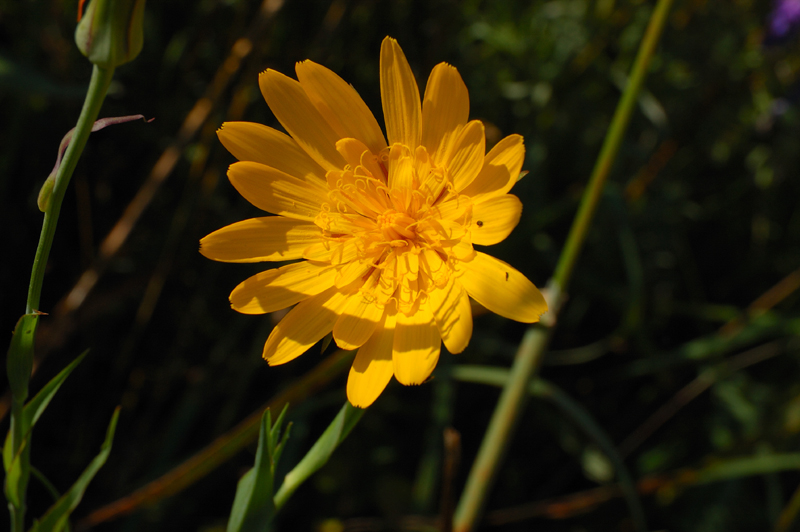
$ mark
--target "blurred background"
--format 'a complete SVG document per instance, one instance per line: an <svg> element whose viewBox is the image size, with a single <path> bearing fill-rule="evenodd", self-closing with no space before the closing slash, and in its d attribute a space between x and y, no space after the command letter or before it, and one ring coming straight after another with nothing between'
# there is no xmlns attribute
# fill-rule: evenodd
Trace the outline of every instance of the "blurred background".
<svg viewBox="0 0 800 532"><path fill-rule="evenodd" d="M489 250L544 287L553 270L655 2L640 0L553 0L549 1L361 0L177 0L147 3L144 50L136 60L119 68L100 117L140 114L155 121L126 123L92 134L67 193L43 289L34 392L84 350L90 350L37 425L31 461L60 491L68 488L98 450L114 407L123 406L112 454L73 516L86 527L88 515L168 472L284 391L333 351L316 348L288 365L269 368L259 355L277 316L244 316L231 310L226 297L239 282L265 268L262 264L220 264L198 254L198 240L215 229L260 213L237 194L224 175L233 158L216 139L215 131L225 120L246 120L280 127L260 95L256 75L268 67L294 76L294 63L307 58L328 66L355 87L382 123L378 71L379 42L388 34L398 39L422 88L433 65L445 60L458 68L470 92L472 118L484 120L490 145L511 132L525 136L528 174L513 190L525 204L520 224L507 240ZM579 262L541 376L583 408L578 417L566 414L562 394L534 397L528 404L493 491L481 530L633 531L629 510L616 487L613 460L586 428L594 418L638 484L650 530L701 531L770 530L794 511L790 500L800 484L800 343L800 246L800 111L798 1L677 0ZM429 530L441 504L442 430L450 425L461 433L461 461L451 486L459 494L500 390L458 378L460 364L509 367L525 326L490 314L476 318L474 337L463 355L443 355L433 381L410 389L392 382L327 465L294 495L277 519L276 530ZM76 122L92 67L73 45L77 0L0 0L0 225L4 239L0 263L0 327L9 332L22 312L42 217L36 206L37 192L54 165L60 139ZM90 528L99 531L223 531L239 476L253 463L253 443L181 492ZM346 362L289 408L292 433L281 463L284 472L307 450L345 401ZM50 495L32 479L29 515L40 515L51 503ZM7 431L8 393L0 405Z"/></svg>

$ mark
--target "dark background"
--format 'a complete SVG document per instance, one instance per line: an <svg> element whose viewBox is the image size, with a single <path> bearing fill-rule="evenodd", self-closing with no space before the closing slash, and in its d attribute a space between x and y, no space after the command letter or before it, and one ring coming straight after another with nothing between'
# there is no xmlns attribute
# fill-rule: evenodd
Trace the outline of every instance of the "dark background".
<svg viewBox="0 0 800 532"><path fill-rule="evenodd" d="M97 452L115 405L123 405L113 452L75 513L76 521L171 469L250 414L321 360L318 346L289 365L269 368L259 355L275 317L238 315L226 302L230 289L265 266L213 263L197 253L199 238L229 223L259 214L224 178L232 161L213 132L226 120L247 120L279 127L257 89L257 73L269 67L293 76L294 62L309 58L334 70L357 89L382 124L378 72L379 43L388 34L398 39L422 88L433 65L445 60L458 68L470 92L471 116L486 122L489 144L513 132L526 137L528 175L513 190L525 204L520 224L507 240L489 250L544 287L553 270L654 4L641 0L463 1L286 1L252 32L253 51L235 69L219 70L235 43L255 22L260 5L253 0L148 2L143 52L135 61L119 68L100 116L143 114L154 122L132 122L93 133L66 196L42 294L37 371L31 383L34 392L86 348L91 352L62 388L35 430L32 463L64 492ZM800 265L799 54L797 35L768 35L770 3L745 0L683 0L676 2L589 235L541 375L578 401L626 453L625 462L636 479L758 455L774 456L780 473L762 469L717 483L672 485L642 496L650 529L705 531L769 530L800 482L784 460L797 449L800 429L797 270ZM441 429L450 424L462 434L462 461L454 487L459 493L499 393L491 386L453 381L448 370L453 364L509 365L525 326L488 314L477 318L471 346L457 358L443 353L434 381L411 389L392 383L325 467L295 494L277 520L278 530L419 530L409 516L432 518L438 514ZM55 160L58 143L76 121L92 67L73 45L77 1L0 0L0 327L10 332L23 309L41 221L35 198ZM619 497L555 519L516 512L501 526L491 513L612 483L613 471L593 440L552 402L534 398L526 409L488 505L487 530L632 531L628 508ZM223 530L239 476L252 464L254 445L182 493L94 530ZM344 402L345 374L289 411L293 433L281 463L285 470L303 454ZM101 245L170 145L177 149L178 161L114 255L98 263ZM87 269L101 264L99 282L79 306L63 300ZM679 405L651 435L634 447L622 443L664 405ZM179 133L190 110L210 95L211 112L191 137ZM31 516L40 515L52 501L34 479L29 490ZM750 305L788 275L768 310L748 311ZM693 396L681 390L702 375L707 386Z"/></svg>

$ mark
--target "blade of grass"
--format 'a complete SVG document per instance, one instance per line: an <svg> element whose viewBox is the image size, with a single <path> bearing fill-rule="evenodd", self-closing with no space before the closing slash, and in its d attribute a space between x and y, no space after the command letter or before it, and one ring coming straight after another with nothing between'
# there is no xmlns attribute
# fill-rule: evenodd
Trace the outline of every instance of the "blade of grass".
<svg viewBox="0 0 800 532"><path fill-rule="evenodd" d="M574 421L576 425L586 433L598 446L605 454L614 466L620 485L634 523L638 530L647 530L644 511L638 496L633 478L624 463L623 457L618 451L612 440L588 412L576 401L555 385L540 378L536 378L530 382L527 392L533 396L546 399L552 402ZM461 381L478 383L502 387L509 378L509 371L502 368L479 366L458 365L453 368L453 378Z"/></svg>
<svg viewBox="0 0 800 532"><path fill-rule="evenodd" d="M672 472L644 477L637 482L637 489L640 495L646 495L658 493L677 493L691 487L785 471L793 471L800 468L800 453L795 453L748 456L717 461L708 466L696 469L685 468ZM618 485L608 485L563 496L502 509L491 512L487 515L486 523L491 526L501 526L536 517L543 517L551 519L565 519L581 514L622 495L622 491Z"/></svg>
<svg viewBox="0 0 800 532"><path fill-rule="evenodd" d="M257 438L263 411L268 408L277 412L287 403L298 404L305 398L314 393L349 368L355 353L337 350L316 366L299 380L258 409L226 433L185 461L163 475L128 495L94 511L78 523L75 530L82 530L124 516L144 506L151 505L176 494L190 486L224 463Z"/></svg>

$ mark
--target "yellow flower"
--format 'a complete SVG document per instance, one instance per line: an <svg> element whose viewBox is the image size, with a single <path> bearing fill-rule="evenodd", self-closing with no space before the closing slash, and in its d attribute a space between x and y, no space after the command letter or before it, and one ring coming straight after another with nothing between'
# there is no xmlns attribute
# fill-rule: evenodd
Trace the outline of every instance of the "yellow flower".
<svg viewBox="0 0 800 532"><path fill-rule="evenodd" d="M309 60L296 64L297 81L270 69L259 75L259 86L269 106L291 137L265 126L246 122L226 122L218 132L221 142L240 162L232 164L227 175L236 189L253 205L276 216L248 219L223 228L201 239L201 253L213 260L237 262L305 260L259 273L237 286L230 295L232 308L246 314L268 313L295 305L272 331L262 353L270 365L283 364L299 356L331 331L336 344L343 349L358 349L347 383L347 397L354 406L367 407L378 397L393 376L404 385L420 384L429 377L439 358L442 340L451 354L463 352L473 332L469 296L496 314L527 323L536 322L548 308L540 292L524 275L506 263L473 249L473 244L490 245L504 240L520 220L521 202L508 192L517 180L524 157L523 138L517 134L506 137L486 154L484 128L479 120L468 121L469 101L466 87L456 69L442 62L432 70L422 103L414 76L397 41L387 37L381 45L380 82L388 145L374 116L353 88L330 70Z"/></svg>

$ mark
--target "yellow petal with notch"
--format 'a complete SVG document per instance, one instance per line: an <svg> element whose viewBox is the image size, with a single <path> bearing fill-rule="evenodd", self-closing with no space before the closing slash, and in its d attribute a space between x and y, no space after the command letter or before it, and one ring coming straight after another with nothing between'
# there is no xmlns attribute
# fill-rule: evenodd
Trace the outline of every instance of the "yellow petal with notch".
<svg viewBox="0 0 800 532"><path fill-rule="evenodd" d="M425 381L430 375L435 367L438 360L441 348L441 338L432 313L428 305L423 304L410 317L398 311L393 344L393 355L394 375L401 384L408 385L418 385Z"/></svg>

